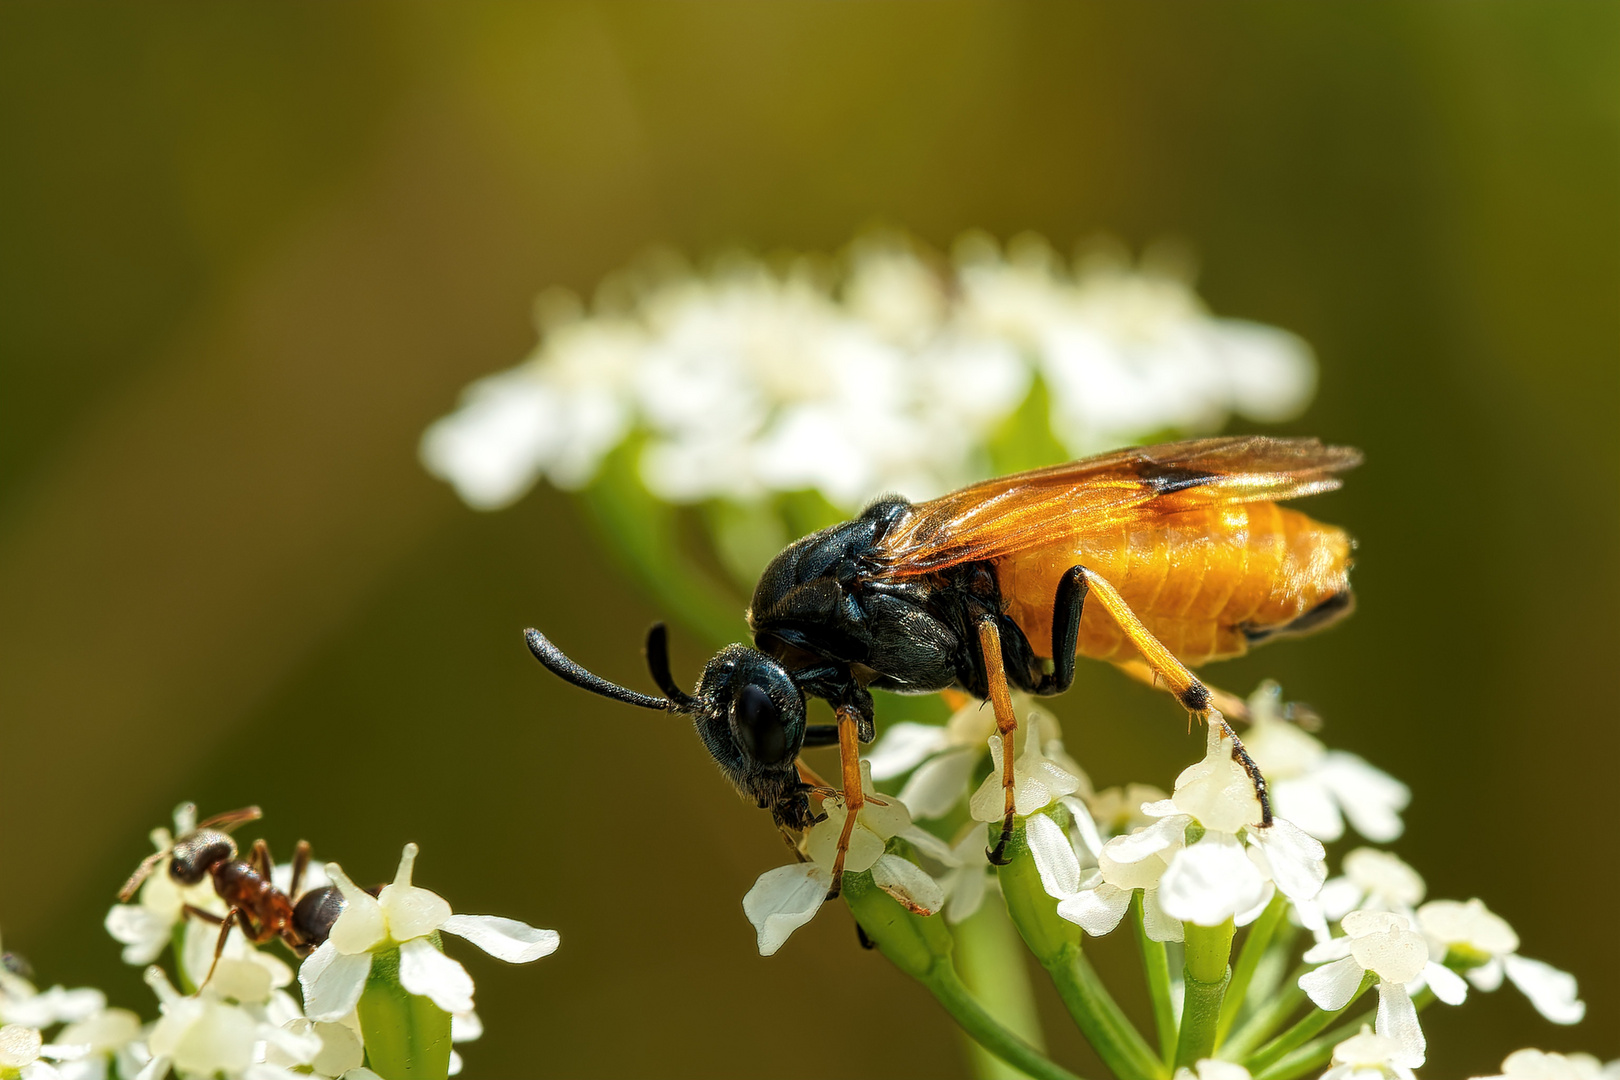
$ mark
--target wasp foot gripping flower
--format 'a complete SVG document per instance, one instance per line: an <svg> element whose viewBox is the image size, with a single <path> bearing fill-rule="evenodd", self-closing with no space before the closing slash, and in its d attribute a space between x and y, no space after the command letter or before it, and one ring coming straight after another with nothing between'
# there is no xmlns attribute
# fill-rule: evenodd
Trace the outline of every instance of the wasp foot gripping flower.
<svg viewBox="0 0 1620 1080"><path fill-rule="evenodd" d="M1342 838L1346 817L1360 835L1377 842L1390 842L1401 835L1404 825L1399 815L1411 801L1409 788L1352 753L1328 749L1318 740L1283 717L1281 688L1267 679L1248 700L1252 723L1244 738L1245 746L1266 777L1275 811L1320 841L1331 842Z"/></svg>
<svg viewBox="0 0 1620 1080"><path fill-rule="evenodd" d="M1527 1048L1512 1053L1503 1061L1502 1074L1475 1080L1620 1080L1620 1059L1605 1065L1592 1055L1581 1053L1569 1054L1549 1053Z"/></svg>
<svg viewBox="0 0 1620 1080"><path fill-rule="evenodd" d="M413 843L404 847L395 880L375 897L354 885L338 864L328 863L325 870L341 891L347 905L332 927L328 941L313 952L298 973L310 1019L330 1021L342 1018L356 1008L371 972L375 955L397 952L399 985L410 994L427 997L447 1014L471 1011L474 983L463 967L438 950L430 936L440 931L461 937L497 958L514 963L528 963L554 952L560 941L557 931L538 929L518 921L497 916L453 914L449 904L435 893L411 884L418 847Z"/></svg>
<svg viewBox="0 0 1620 1080"><path fill-rule="evenodd" d="M1575 977L1543 962L1518 955L1519 938L1507 922L1488 910L1479 899L1465 902L1442 900L1428 902L1417 910L1416 920L1435 954L1464 969L1467 979L1478 989L1489 992L1499 988L1504 976L1524 993L1536 1010L1553 1023L1568 1025L1580 1022L1585 1014L1585 1003L1579 999Z"/></svg>
<svg viewBox="0 0 1620 1080"><path fill-rule="evenodd" d="M875 884L914 913L928 915L939 911L946 902L941 884L902 854L889 850L891 840L900 839L949 867L959 863L950 846L914 825L906 806L898 797L874 792L870 764L861 761L862 785L866 798L857 815L843 867L846 877L869 872ZM825 817L805 832L798 846L806 861L766 871L743 898L744 912L757 930L760 955L773 955L795 930L809 922L819 910L831 888L837 848L848 814L841 797L828 797L821 806Z"/></svg>

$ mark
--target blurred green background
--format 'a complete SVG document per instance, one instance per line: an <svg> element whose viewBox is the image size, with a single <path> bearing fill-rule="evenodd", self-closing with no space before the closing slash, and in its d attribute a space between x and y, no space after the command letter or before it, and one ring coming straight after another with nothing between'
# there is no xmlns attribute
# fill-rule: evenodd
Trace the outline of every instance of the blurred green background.
<svg viewBox="0 0 1620 1080"><path fill-rule="evenodd" d="M257 801L278 851L302 836L364 880L389 877L403 840L422 843L417 879L465 910L503 913L562 930L562 951L527 969L470 956L488 1035L466 1050L471 1076L528 1073L535 1046L550 1075L952 1076L963 1068L944 1013L876 956L859 952L847 913L829 909L773 959L759 959L739 899L785 853L766 816L737 802L684 726L580 694L537 669L518 630L539 623L604 675L643 687L639 639L658 612L601 555L570 499L545 489L502 514L475 515L417 466L415 439L471 378L512 364L532 347L531 298L548 284L584 289L652 244L834 249L871 222L896 223L941 246L966 227L1041 231L1060 246L1106 231L1134 245L1179 236L1202 254L1201 291L1217 312L1279 324L1313 342L1323 365L1318 402L1292 429L1364 447L1369 463L1311 511L1357 533L1359 613L1339 630L1210 671L1242 692L1268 674L1327 716L1329 744L1359 752L1414 786L1408 835L1395 845L1442 897L1481 896L1520 930L1524 952L1578 973L1591 1011L1575 1030L1545 1024L1511 988L1426 1015L1433 1076L1484 1073L1521 1044L1620 1055L1620 843L1616 830L1617 405L1620 401L1620 6L1587 4L1356 4L1197 5L8 5L0 9L0 235L0 747L0 922L45 981L90 982L148 1013L153 1003L99 923L154 826L184 797L211 812ZM1058 708L1096 782L1170 778L1202 751L1171 704L1095 665ZM1106 939L1095 952L1111 979L1138 978L1130 943ZM1058 1058L1098 1072L1066 1024L1050 1024ZM704 657L677 628L676 669L690 679Z"/></svg>

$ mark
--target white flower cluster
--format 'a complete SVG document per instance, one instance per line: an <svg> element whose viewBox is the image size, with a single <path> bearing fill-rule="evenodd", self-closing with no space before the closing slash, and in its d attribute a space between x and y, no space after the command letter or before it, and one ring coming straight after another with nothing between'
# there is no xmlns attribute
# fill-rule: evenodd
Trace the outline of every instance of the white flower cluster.
<svg viewBox="0 0 1620 1080"><path fill-rule="evenodd" d="M927 498L983 474L986 444L1024 404L1038 378L1049 397L1050 434L1074 457L1171 429L1187 434L1213 432L1235 411L1262 422L1287 418L1302 409L1314 391L1315 362L1303 341L1279 329L1210 315L1183 277L1098 249L1067 266L1039 237L1020 236L1004 251L980 233L959 240L952 261L931 258L906 241L882 237L859 241L838 261L802 257L780 266L737 255L700 274L669 264L609 281L590 316L576 300L554 293L541 304L542 341L527 363L471 384L458 410L432 425L421 440L422 461L476 509L510 505L542 477L565 489L588 484L606 454L636 434L643 440L640 475L652 493L668 501L749 500L774 491L816 490L846 510L885 490Z"/></svg>
<svg viewBox="0 0 1620 1080"><path fill-rule="evenodd" d="M125 962L148 965L144 979L157 995L160 1016L147 1025L128 1010L108 1009L100 991L51 989L40 993L14 973L0 978L0 1078L18 1075L28 1080L105 1080L112 1066L127 1080L160 1080L165 1076L266 1080L318 1077L377 1080L365 1064L366 1048L357 1008L377 954L397 954L398 982L407 993L424 996L449 1015L452 1044L477 1039L483 1028L473 1008L473 981L461 965L438 950L436 934L454 934L502 960L523 964L549 954L559 945L558 933L502 917L454 914L441 896L412 884L417 845L406 845L394 881L374 895L356 886L336 863L308 868L294 902L310 890L335 884L344 902L326 940L303 959L296 976L302 991L302 1003L288 991L296 978L292 966L232 928L216 961L218 922L228 910L206 875L197 885L182 886L167 873L173 844L198 829L194 805L176 808L173 831L159 828L151 834L159 855L135 902L113 907L105 927L124 947ZM153 964L177 938L175 968L182 986L201 988L183 995L162 968ZM292 867L274 867L274 885L285 893L292 889ZM66 1022L53 1043L45 1043L40 1030ZM460 1055L450 1052L452 1076L460 1070Z"/></svg>

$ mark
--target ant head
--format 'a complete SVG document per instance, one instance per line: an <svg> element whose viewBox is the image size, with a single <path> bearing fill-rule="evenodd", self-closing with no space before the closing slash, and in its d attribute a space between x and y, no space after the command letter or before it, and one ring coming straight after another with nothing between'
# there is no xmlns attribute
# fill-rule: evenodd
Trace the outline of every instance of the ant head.
<svg viewBox="0 0 1620 1080"><path fill-rule="evenodd" d="M637 693L603 680L573 662L533 628L524 632L530 650L545 667L569 682L603 696L643 707L692 716L699 735L721 769L742 794L771 809L779 821L796 828L808 827L811 815L794 762L805 738L805 694L782 665L760 651L741 645L728 646L709 661L693 695L678 688L669 670L666 630L660 623L650 629L645 650L651 674L666 696L660 698Z"/></svg>
<svg viewBox="0 0 1620 1080"><path fill-rule="evenodd" d="M261 815L260 808L253 806L216 815L199 823L144 860L119 891L119 900L127 902L163 860L169 859L169 875L180 884L197 884L219 863L235 859L238 847L228 834L241 824L258 819ZM177 812L176 821L183 824L192 820L195 808L188 802ZM153 834L167 836L166 829Z"/></svg>

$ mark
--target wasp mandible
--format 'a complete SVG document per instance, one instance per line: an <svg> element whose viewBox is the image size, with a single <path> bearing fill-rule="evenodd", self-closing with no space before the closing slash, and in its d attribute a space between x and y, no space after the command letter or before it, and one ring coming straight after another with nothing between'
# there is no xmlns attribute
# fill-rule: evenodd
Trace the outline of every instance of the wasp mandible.
<svg viewBox="0 0 1620 1080"><path fill-rule="evenodd" d="M691 716L706 746L731 782L789 829L812 825L808 784L796 761L803 746L839 745L846 818L833 874L836 895L850 834L862 804L858 745L874 738L872 689L926 694L954 687L992 703L1002 744L1005 814L999 840L986 854L1000 863L1013 828L1016 721L1008 684L1037 695L1059 694L1071 686L1077 655L1147 669L1202 723L1214 717L1211 692L1188 667L1243 654L1254 644L1319 629L1350 613L1350 539L1344 531L1276 504L1340 487L1339 473L1360 464L1360 451L1307 439L1234 435L1136 448L978 483L929 502L881 497L854 519L797 540L768 564L746 612L755 647L729 645L709 661L694 693L681 691L670 674L664 628L651 628L645 654L663 698L627 690L578 666L535 629L524 631L528 647L545 667L577 686L616 700ZM1272 819L1264 779L1223 717L1236 757L1255 783L1265 827ZM822 697L834 707L836 724L806 725L806 696Z"/></svg>

